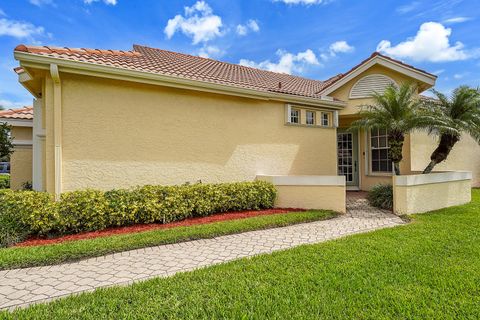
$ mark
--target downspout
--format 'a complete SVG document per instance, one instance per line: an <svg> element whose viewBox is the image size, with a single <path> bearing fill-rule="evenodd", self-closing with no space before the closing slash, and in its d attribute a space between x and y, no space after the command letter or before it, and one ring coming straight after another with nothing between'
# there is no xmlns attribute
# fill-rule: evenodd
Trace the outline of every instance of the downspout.
<svg viewBox="0 0 480 320"><path fill-rule="evenodd" d="M62 125L61 84L58 68L57 64L50 64L50 72L53 82L53 98L54 128L53 132L54 136L54 175L55 173L54 181L55 199L58 200L60 199L60 195L62 191Z"/></svg>

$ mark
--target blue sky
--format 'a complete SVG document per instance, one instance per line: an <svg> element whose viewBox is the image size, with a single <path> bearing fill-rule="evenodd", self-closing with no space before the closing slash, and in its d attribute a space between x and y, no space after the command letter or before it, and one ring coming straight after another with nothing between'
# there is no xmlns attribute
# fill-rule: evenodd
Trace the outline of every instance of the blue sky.
<svg viewBox="0 0 480 320"><path fill-rule="evenodd" d="M437 89L448 92L460 84L480 86L480 4L475 0L422 1L288 0L190 0L186 1L164 0L1 0L0 8L0 104L7 107L31 104L31 96L18 83L12 68L18 65L13 58L13 48L20 43L28 44L130 50L133 43L204 56L224 61L295 74L321 80L346 71L376 50L438 75Z"/></svg>

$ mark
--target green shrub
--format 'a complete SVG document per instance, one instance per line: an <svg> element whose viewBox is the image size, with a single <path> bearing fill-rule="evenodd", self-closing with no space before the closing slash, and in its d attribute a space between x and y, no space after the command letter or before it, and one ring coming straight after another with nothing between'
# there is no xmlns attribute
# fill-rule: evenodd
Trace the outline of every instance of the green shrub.
<svg viewBox="0 0 480 320"><path fill-rule="evenodd" d="M10 175L4 175L0 174L0 189L9 189L10 187Z"/></svg>
<svg viewBox="0 0 480 320"><path fill-rule="evenodd" d="M52 231L57 226L57 219L53 199L50 194L30 191L22 191L2 190L0 194L0 246L6 246L20 241L30 234L46 234Z"/></svg>
<svg viewBox="0 0 480 320"><path fill-rule="evenodd" d="M370 204L375 207L388 210L393 210L393 189L392 185L387 185L379 184L372 187L368 194L367 198Z"/></svg>
<svg viewBox="0 0 480 320"><path fill-rule="evenodd" d="M200 184L176 186L145 186L128 189L120 189L108 191L88 190L69 192L62 194L59 201L55 202L52 196L46 192L4 190L0 194L0 219L11 221L17 221L18 225L13 224L0 230L0 237L11 238L12 230L25 231L25 235L32 234L46 235L53 234L65 234L99 230L114 226L123 226L138 223L165 223L181 220L189 217L204 216L214 213L238 210L254 210L273 207L276 191L272 184L260 181L250 182L227 183L221 184ZM8 244L21 240L24 234L20 232L18 238L3 241Z"/></svg>

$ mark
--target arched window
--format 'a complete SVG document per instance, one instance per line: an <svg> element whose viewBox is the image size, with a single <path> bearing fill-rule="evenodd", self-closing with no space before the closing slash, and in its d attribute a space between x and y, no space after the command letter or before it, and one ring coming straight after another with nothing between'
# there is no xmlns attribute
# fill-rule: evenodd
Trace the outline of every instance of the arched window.
<svg viewBox="0 0 480 320"><path fill-rule="evenodd" d="M396 82L387 76L380 74L371 74L373 75L368 75L362 78L355 83L352 88L350 92L350 99L361 98L368 98L375 92L379 93L383 93L388 86L392 84L396 85Z"/></svg>

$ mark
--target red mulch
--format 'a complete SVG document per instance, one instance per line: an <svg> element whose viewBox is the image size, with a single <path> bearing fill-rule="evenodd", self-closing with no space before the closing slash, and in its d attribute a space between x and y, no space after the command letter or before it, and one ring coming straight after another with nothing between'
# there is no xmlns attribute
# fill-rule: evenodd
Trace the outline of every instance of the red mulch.
<svg viewBox="0 0 480 320"><path fill-rule="evenodd" d="M277 209L260 210L250 211L239 211L235 212L214 214L206 217L200 217L188 218L184 220L163 224L156 223L148 224L139 224L130 226L109 228L98 231L86 232L54 238L31 237L24 241L15 245L17 247L37 246L44 245L62 243L62 242L96 238L99 237L105 237L113 235L132 233L161 229L167 229L184 226L199 225L222 221L242 219L258 216L280 214L291 212L296 212L305 211L304 209L288 208L279 208Z"/></svg>

